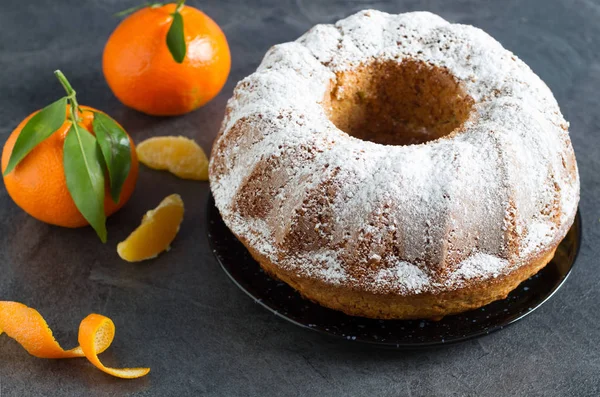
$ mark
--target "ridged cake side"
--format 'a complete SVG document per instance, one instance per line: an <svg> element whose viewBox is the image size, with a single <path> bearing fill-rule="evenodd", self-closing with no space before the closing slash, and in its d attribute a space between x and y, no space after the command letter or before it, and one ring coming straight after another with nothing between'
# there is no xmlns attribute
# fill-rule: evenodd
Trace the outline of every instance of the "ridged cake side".
<svg viewBox="0 0 600 397"><path fill-rule="evenodd" d="M550 90L524 63L484 32L474 27L449 23L435 15L423 12L392 15L376 11L362 11L332 25L317 25L295 42L272 46L256 72L240 82L228 104L226 116L212 152L210 168L211 190L225 223L251 249L285 271L336 286L347 286L357 291L409 295L450 291L511 273L535 258L545 255L565 236L574 219L579 198L578 172L565 121ZM446 69L457 79L475 103L468 121L449 136L418 145L388 146L356 139L338 129L325 114L323 98L336 83L338 74L375 60L394 60L400 62L408 58Z"/></svg>

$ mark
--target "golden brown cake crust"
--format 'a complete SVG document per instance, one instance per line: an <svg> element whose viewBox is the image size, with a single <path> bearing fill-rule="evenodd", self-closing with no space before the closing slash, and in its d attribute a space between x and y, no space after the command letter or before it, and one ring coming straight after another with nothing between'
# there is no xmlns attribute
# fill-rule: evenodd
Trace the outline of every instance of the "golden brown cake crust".
<svg viewBox="0 0 600 397"><path fill-rule="evenodd" d="M288 284L298 291L303 297L326 307L344 312L349 315L380 319L439 319L445 316L459 313L484 306L497 300L503 299L522 282L529 278L543 268L552 260L558 244L550 247L528 263L515 269L511 273L479 281L474 281L461 288L439 293L418 293L410 295L386 294L375 294L350 288L344 285L340 286L328 284L318 279L301 277L296 273L280 268L266 257L253 249L241 238L253 257L268 274Z"/></svg>

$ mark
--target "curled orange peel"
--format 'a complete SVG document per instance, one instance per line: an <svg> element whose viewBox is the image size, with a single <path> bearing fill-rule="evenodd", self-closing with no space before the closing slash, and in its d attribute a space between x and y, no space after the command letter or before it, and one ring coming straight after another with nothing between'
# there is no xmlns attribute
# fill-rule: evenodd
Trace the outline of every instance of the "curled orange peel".
<svg viewBox="0 0 600 397"><path fill-rule="evenodd" d="M84 357L83 351L78 347L65 351L58 343L53 336L52 332L43 318L37 311L17 302L0 301L0 329L4 331L8 336L14 339L30 354L36 357L53 359L64 358Z"/></svg>
<svg viewBox="0 0 600 397"><path fill-rule="evenodd" d="M114 338L115 330L114 323L107 317L97 314L91 314L82 321L80 325L78 339L81 346L65 351L54 338L52 332L43 318L36 310L17 302L0 301L0 334L5 333L16 341L30 354L36 357L52 359L86 357L91 363L104 372L116 377L129 379L136 378L146 375L150 370L149 368L130 368L118 369L105 367L100 361L97 355L105 351L111 344Z"/></svg>
<svg viewBox="0 0 600 397"><path fill-rule="evenodd" d="M113 376L126 379L130 379L142 377L149 373L150 368L112 368L104 366L100 361L97 355L106 349L113 342L115 331L115 327L112 320L104 316L97 314L90 314L82 321L80 325L78 338L82 351L90 362L102 371Z"/></svg>

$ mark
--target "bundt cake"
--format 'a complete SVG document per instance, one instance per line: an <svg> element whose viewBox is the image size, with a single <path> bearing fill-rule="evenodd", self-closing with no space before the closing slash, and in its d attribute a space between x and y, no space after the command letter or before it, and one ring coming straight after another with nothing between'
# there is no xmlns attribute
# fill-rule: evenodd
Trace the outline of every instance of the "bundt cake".
<svg viewBox="0 0 600 397"><path fill-rule="evenodd" d="M216 204L225 223L267 272L292 286L308 299L352 315L384 319L435 318L476 308L502 298L548 263L575 219L579 198L578 172L567 125L549 88L522 61L479 28L451 23L427 11L393 15L368 9L331 25L317 25L296 41L271 47L256 72L237 84L213 149L210 164L210 185Z"/></svg>

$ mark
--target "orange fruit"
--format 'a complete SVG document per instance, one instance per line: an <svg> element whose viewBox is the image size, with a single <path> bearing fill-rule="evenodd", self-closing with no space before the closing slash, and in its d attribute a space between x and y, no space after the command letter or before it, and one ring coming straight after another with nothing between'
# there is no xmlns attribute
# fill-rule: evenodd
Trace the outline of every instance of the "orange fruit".
<svg viewBox="0 0 600 397"><path fill-rule="evenodd" d="M180 64L175 61L166 44L166 38L176 7L175 3L157 7L146 7L130 15L119 24L107 41L103 55L103 71L107 82L114 94L122 103L139 111L152 115L180 115L191 111L205 104L217 95L227 80L231 63L229 47L225 35L217 24L209 17L198 9L185 5L179 11L183 20L185 42L187 50L184 60Z"/></svg>
<svg viewBox="0 0 600 397"><path fill-rule="evenodd" d="M184 210L184 205L180 196L176 194L168 196L154 209L147 212L142 219L141 225L130 234L126 240L118 244L117 251L120 257L129 262L135 262L153 258L163 251L170 249L170 245L178 233L183 218Z"/></svg>
<svg viewBox="0 0 600 397"><path fill-rule="evenodd" d="M8 174L4 178L4 183L9 194L16 204L30 215L37 219L50 224L66 227L80 227L88 224L77 208L67 188L63 162L63 148L65 137L72 123L68 118L60 128L48 138L39 144ZM104 204L105 214L108 216L120 209L129 199L133 192L137 178L139 165L133 141L129 137L131 148L131 166L129 174L123 186L119 202L115 203L110 196L109 190L107 185ZM4 146L1 159L2 173L6 168L17 138L27 122L36 112L34 112L21 122L9 137ZM80 106L83 126L93 134L92 125L95 109L85 106ZM71 111L67 110L67 116Z"/></svg>
<svg viewBox="0 0 600 397"><path fill-rule="evenodd" d="M182 136L163 136L150 138L139 143L136 149L139 160L141 163L151 168L159 170L166 170L183 179L201 180L205 181L208 180L208 160L206 155L202 148L193 140Z"/></svg>

